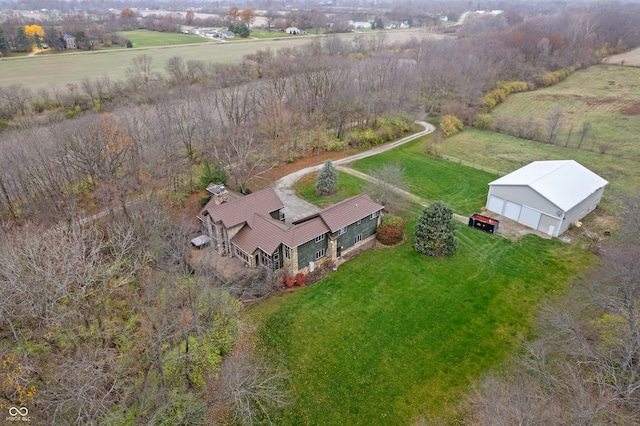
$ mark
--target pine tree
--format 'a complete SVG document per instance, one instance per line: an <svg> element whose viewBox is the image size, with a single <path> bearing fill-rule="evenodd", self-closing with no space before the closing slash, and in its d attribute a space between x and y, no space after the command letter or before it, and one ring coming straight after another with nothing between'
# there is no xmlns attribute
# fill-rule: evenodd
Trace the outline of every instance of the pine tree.
<svg viewBox="0 0 640 426"><path fill-rule="evenodd" d="M4 31L0 27L0 52L2 56L6 56L9 50L9 45L5 37Z"/></svg>
<svg viewBox="0 0 640 426"><path fill-rule="evenodd" d="M31 43L27 35L23 26L19 26L16 31L16 51L21 52L27 52L31 50Z"/></svg>
<svg viewBox="0 0 640 426"><path fill-rule="evenodd" d="M327 160L318 175L317 182L315 187L317 195L329 195L335 193L337 190L337 186L338 176L336 171L331 161Z"/></svg>
<svg viewBox="0 0 640 426"><path fill-rule="evenodd" d="M450 207L443 203L438 201L431 204L423 209L423 214L418 220L415 226L415 237L414 248L417 252L431 256L443 256L453 254L457 247L457 241L454 236L455 230L455 225L453 221L453 211Z"/></svg>

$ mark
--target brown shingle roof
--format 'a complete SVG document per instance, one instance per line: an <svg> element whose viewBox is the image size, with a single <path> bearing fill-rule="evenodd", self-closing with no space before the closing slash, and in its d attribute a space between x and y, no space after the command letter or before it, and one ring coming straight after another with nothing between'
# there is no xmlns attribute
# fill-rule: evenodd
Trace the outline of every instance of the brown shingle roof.
<svg viewBox="0 0 640 426"><path fill-rule="evenodd" d="M282 242L291 248L294 248L330 231L322 219L318 217L298 225L287 225L266 215L260 214L256 214L250 226L245 226L233 237L232 242L248 254L252 254L258 247L270 254L274 252Z"/></svg>
<svg viewBox="0 0 640 426"><path fill-rule="evenodd" d="M255 214L251 221L251 225L246 225L233 237L231 241L246 253L251 254L259 247L264 251L270 254L274 252L286 237L289 226L268 216L270 215Z"/></svg>
<svg viewBox="0 0 640 426"><path fill-rule="evenodd" d="M336 232L340 229L383 209L384 206L373 201L368 194L362 193L326 208L311 216L299 220L293 223L302 223L315 217L320 217L326 224L332 232Z"/></svg>
<svg viewBox="0 0 640 426"><path fill-rule="evenodd" d="M283 203L272 188L267 188L239 198L233 199L216 206L214 199L210 200L207 204L201 211L198 216L202 221L204 218L204 213L208 212L213 222L221 222L227 228L232 227L245 222L250 224L253 220L255 213L264 213L268 214L284 207Z"/></svg>

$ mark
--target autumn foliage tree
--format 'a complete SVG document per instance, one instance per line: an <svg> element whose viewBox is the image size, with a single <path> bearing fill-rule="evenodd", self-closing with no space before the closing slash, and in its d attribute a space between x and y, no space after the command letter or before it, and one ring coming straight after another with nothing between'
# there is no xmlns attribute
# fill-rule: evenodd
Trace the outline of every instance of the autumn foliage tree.
<svg viewBox="0 0 640 426"><path fill-rule="evenodd" d="M420 253L431 256L444 256L453 254L457 247L457 241L455 238L455 225L453 221L453 211L449 206L442 202L436 201L423 209L423 214L418 220L415 226L415 234L414 249Z"/></svg>
<svg viewBox="0 0 640 426"><path fill-rule="evenodd" d="M452 115L446 115L440 123L440 127L446 137L452 136L460 132L464 128L463 123L459 119Z"/></svg>
<svg viewBox="0 0 640 426"><path fill-rule="evenodd" d="M134 17L135 17L135 12L130 8L126 8L122 10L120 16L124 19L130 19Z"/></svg>
<svg viewBox="0 0 640 426"><path fill-rule="evenodd" d="M31 24L33 25L26 25L25 28L25 32L28 37L35 43L36 37L40 39L41 40L45 37L45 33L42 27L36 24Z"/></svg>
<svg viewBox="0 0 640 426"><path fill-rule="evenodd" d="M255 14L252 9L246 8L240 13L240 21L250 27L252 26L254 22L256 17Z"/></svg>
<svg viewBox="0 0 640 426"><path fill-rule="evenodd" d="M232 6L229 10L227 18L229 22L234 23L238 21L240 15L239 8L236 6Z"/></svg>

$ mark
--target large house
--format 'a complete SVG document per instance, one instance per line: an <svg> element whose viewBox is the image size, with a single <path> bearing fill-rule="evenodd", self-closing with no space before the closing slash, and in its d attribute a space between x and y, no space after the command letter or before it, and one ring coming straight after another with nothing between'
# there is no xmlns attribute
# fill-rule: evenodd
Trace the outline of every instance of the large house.
<svg viewBox="0 0 640 426"><path fill-rule="evenodd" d="M555 160L553 161L535 161L490 183L487 204L487 210L494 212L549 235L557 237L566 231L572 223L579 221L596 208L600 201L607 181L573 160Z"/></svg>
<svg viewBox="0 0 640 426"><path fill-rule="evenodd" d="M300 272L307 273L313 271L316 264L329 260L336 260L374 238L384 206L375 202L366 194L357 195L290 224L286 224L282 211L284 205L273 189L269 188L246 195L229 190L222 185L210 185L207 189L213 196L198 216L214 250L221 255L229 255L239 257L249 267L264 266L274 271L283 268L292 274Z"/></svg>

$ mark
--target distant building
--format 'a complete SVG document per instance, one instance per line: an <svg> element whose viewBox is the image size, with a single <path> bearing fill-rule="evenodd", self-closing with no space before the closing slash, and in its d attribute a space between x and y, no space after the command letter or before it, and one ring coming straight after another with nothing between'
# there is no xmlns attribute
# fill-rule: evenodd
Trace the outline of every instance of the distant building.
<svg viewBox="0 0 640 426"><path fill-rule="evenodd" d="M68 49L77 49L76 41L74 36L67 34L65 34L62 36L65 43L65 48Z"/></svg>
<svg viewBox="0 0 640 426"><path fill-rule="evenodd" d="M351 21L350 20L349 25L355 29L370 29L372 28L372 24L368 22L357 22Z"/></svg>

